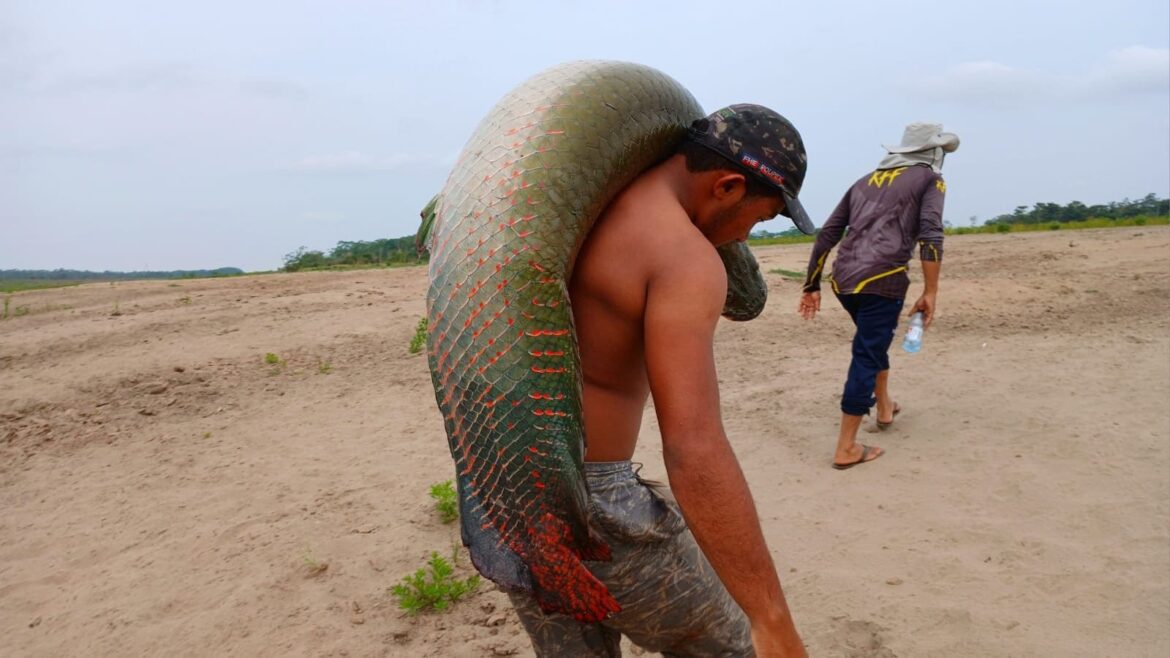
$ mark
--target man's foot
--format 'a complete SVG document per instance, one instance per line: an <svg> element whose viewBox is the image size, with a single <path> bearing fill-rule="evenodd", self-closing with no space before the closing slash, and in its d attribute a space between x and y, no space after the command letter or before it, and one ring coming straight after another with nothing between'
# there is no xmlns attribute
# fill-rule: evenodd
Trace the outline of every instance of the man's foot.
<svg viewBox="0 0 1170 658"><path fill-rule="evenodd" d="M849 455L850 461L834 461L832 467L837 470L845 470L857 465L872 461L884 454L884 450L879 447L873 447L862 444L854 444L856 454Z"/></svg>
<svg viewBox="0 0 1170 658"><path fill-rule="evenodd" d="M880 418L880 409L879 412L879 416L874 419L879 430L885 430L892 425L896 416L901 412L901 408L895 401L893 405L893 410L889 420L884 422Z"/></svg>

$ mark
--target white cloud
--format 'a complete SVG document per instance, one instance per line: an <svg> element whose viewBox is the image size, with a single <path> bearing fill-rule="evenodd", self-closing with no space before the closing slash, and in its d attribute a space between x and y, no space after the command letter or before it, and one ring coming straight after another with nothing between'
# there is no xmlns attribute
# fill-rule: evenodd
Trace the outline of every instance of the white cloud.
<svg viewBox="0 0 1170 658"><path fill-rule="evenodd" d="M1133 93L1164 93L1170 90L1170 49L1133 46L1109 54L1104 64L1092 70L1086 78L1086 92L1091 93L1110 92Z"/></svg>
<svg viewBox="0 0 1170 658"><path fill-rule="evenodd" d="M1165 92L1170 89L1170 49L1133 46L1108 53L1104 61L1079 74L1056 74L1020 68L989 60L963 63L943 73L909 85L912 91L932 99L997 106L1028 104L1038 101L1107 100L1118 96Z"/></svg>

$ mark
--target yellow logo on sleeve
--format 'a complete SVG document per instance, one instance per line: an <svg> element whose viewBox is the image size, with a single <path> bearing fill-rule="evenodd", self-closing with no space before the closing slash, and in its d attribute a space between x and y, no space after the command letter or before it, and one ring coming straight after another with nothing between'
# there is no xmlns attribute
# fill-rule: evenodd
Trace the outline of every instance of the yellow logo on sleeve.
<svg viewBox="0 0 1170 658"><path fill-rule="evenodd" d="M941 193L945 194L946 190L946 184L941 178L936 180L935 185L937 190Z"/></svg>

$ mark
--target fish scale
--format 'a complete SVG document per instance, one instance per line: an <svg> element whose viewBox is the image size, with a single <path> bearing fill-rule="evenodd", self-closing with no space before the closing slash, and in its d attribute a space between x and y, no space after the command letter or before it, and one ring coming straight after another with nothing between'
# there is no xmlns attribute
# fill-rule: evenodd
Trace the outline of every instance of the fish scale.
<svg viewBox="0 0 1170 658"><path fill-rule="evenodd" d="M690 123L704 113L687 90L661 72L638 64L593 61L568 63L537 74L504 97L479 124L460 156L442 191L425 211L420 241L429 229L428 360L455 467L460 502L462 538L478 571L507 590L532 592L543 609L591 622L603 619L621 607L581 561L610 559L609 547L590 529L586 515L581 370L567 287L575 257L592 224L612 198L639 173L669 153ZM724 311L730 318L743 319L757 315L767 292L754 260L743 244L723 251L729 273L748 283L728 287L738 296Z"/></svg>

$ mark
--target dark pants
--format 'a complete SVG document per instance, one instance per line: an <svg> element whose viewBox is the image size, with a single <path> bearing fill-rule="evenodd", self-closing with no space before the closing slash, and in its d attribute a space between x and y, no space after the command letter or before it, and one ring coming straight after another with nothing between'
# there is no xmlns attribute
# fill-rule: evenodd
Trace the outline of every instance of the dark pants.
<svg viewBox="0 0 1170 658"><path fill-rule="evenodd" d="M889 369L888 350L896 332L904 300L868 294L838 295L838 300L851 317L857 329L852 342L852 358L841 401L841 411L846 414L860 416L866 415L875 403L874 393L877 373Z"/></svg>

